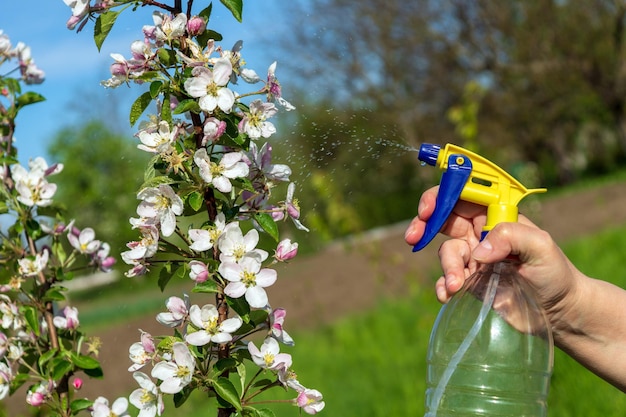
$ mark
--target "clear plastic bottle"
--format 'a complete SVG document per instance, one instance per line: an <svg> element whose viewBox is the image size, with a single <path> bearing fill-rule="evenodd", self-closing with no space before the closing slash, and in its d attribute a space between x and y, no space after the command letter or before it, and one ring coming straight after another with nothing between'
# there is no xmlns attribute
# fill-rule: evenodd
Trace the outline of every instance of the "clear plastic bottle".
<svg viewBox="0 0 626 417"><path fill-rule="evenodd" d="M553 364L553 344L551 328L543 310L536 300L535 292L518 273L514 261L504 261L490 265L484 265L466 281L464 287L440 311L430 337L427 361L428 365L425 417L475 417L479 416L516 417L545 417L547 412L547 398Z"/></svg>

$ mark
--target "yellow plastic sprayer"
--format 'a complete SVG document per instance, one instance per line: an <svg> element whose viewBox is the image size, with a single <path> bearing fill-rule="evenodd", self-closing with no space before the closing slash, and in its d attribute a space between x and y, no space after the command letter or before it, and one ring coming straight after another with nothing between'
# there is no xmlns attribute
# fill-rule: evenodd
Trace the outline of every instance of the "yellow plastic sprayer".
<svg viewBox="0 0 626 417"><path fill-rule="evenodd" d="M551 329L543 309L536 300L535 292L519 274L516 260L507 260L490 265L482 265L465 282L464 286L441 310L434 324L429 342L425 417L474 417L478 416L519 417L545 417L547 412L547 398L553 363L553 343ZM482 233L482 238L497 224L503 222L516 222L518 218L518 203L529 194L545 192L545 189L528 189L505 171L490 161L461 147L449 144L442 149L439 145L423 144L420 149L418 158L424 163L439 167L443 172L434 212L427 222L424 237L414 246L414 252L422 249L434 238L450 215L460 199L487 207L487 221Z"/></svg>

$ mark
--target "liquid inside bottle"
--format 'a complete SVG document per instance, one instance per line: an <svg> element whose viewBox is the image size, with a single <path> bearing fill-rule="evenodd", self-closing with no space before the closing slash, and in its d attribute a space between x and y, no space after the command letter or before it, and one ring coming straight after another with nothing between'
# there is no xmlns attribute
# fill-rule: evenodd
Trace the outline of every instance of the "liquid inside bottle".
<svg viewBox="0 0 626 417"><path fill-rule="evenodd" d="M427 361L426 417L474 417L481 416L514 417L545 417L547 413L547 399L553 363L553 343L550 325L542 309L537 303L534 291L518 273L514 261L506 261L494 264L481 266L466 282L463 288L440 311L430 337Z"/></svg>

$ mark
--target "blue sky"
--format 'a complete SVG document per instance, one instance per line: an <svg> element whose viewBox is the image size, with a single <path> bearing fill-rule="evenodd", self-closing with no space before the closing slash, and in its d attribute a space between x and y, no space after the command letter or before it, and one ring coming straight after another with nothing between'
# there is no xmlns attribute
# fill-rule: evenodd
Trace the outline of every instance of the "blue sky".
<svg viewBox="0 0 626 417"><path fill-rule="evenodd" d="M109 77L110 53L120 53L128 58L130 45L134 40L142 39L141 27L145 24L152 24L152 8L146 8L135 13L128 11L122 13L99 53L93 40L93 22L88 23L85 29L79 34L66 28L65 23L72 13L62 0L1 0L0 27L10 38L13 45L20 41L31 47L33 57L38 67L46 72L46 80L40 86L27 86L27 90L35 91L46 97L46 101L26 108L18 115L16 135L20 159L23 163L36 156L45 155L46 144L61 127L73 124L77 116L76 110L67 110L70 103L82 105L80 93L87 91L90 98L84 104L92 109L114 94L118 94L126 108L123 114L127 114L133 95L126 92L117 92L124 87L109 91L99 85L100 81ZM243 23L238 23L219 1L215 0L210 27L224 35L223 46L228 49L240 38L244 41L243 55L250 67L262 75L273 61L278 61L278 76L280 77L280 62L286 60L272 50L268 34L280 37L285 29L280 20L280 0L244 0ZM3 66L0 70L3 74L10 69Z"/></svg>

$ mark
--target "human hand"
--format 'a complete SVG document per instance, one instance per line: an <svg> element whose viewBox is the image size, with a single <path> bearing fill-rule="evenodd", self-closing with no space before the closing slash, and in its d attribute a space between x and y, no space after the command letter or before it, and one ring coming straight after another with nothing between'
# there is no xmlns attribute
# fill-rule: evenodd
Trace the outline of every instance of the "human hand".
<svg viewBox="0 0 626 417"><path fill-rule="evenodd" d="M480 240L481 231L486 221L486 207L461 201L456 206L440 232L452 238L441 245L439 254L443 275L436 283L436 293L439 300L444 303L463 286L464 281L475 271L480 263L493 263L503 260L508 256L515 255L520 259L519 272L535 289L541 303L549 315L558 316L558 312L564 308L563 299L575 299L577 278L581 275L566 257L547 232L543 231L524 216L520 216L518 223L504 223L496 225L481 243ZM418 215L410 224L405 234L405 241L412 246L422 237L426 223L434 211L438 187L433 187L422 195L418 208Z"/></svg>

